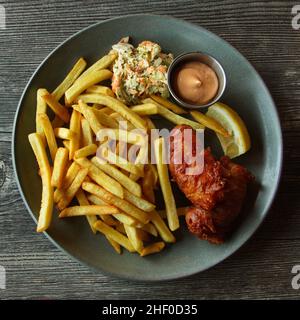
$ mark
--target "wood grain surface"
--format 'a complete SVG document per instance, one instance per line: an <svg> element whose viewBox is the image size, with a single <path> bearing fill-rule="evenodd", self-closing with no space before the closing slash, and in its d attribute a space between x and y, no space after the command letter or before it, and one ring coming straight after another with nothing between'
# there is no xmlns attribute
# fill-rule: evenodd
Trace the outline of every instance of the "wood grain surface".
<svg viewBox="0 0 300 320"><path fill-rule="evenodd" d="M299 299L300 292L291 287L291 270L294 264L300 264L300 129L300 30L293 30L291 8L297 1L152 1L48 1L0 1L6 9L6 30L0 30L0 262L7 270L7 289L0 291L0 299L27 298L43 299L47 298L62 299L72 298L91 299L129 299L166 298L183 299L284 298ZM284 161L283 174L278 194L266 220L248 243L232 256L217 266L198 275L176 281L156 283L136 283L109 277L89 270L58 250L42 235L33 232L35 226L24 205L19 194L13 172L11 154L11 139L14 116L20 96L31 75L43 59L60 43L74 33L93 23L113 17L134 13L154 13L174 16L205 27L228 41L247 57L262 76L275 100L281 118L284 140Z"/></svg>

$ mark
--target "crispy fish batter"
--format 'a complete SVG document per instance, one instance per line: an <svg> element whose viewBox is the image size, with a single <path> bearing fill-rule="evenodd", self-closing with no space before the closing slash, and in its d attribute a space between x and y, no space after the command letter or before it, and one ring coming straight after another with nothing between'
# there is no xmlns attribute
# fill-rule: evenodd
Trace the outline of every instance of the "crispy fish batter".
<svg viewBox="0 0 300 320"><path fill-rule="evenodd" d="M250 172L242 166L234 163L227 157L223 157L219 160L216 160L211 153L210 148L202 149L204 162L203 170L200 174L194 175L186 175L186 169L199 164L193 163L188 164L186 161L181 164L175 164L176 153L180 151L176 150L177 143L174 143L175 139L182 139L182 149L185 145L184 140L183 129L192 129L187 126L176 126L171 133L170 158L170 164L169 166L172 176L180 188L195 207L191 207L186 214L186 222L190 231L195 234L201 239L207 240L213 243L222 243L227 235L231 230L240 211L247 191L247 184L254 179ZM196 151L195 142L196 144L195 132L193 132L192 143L192 150L191 155L195 156Z"/></svg>

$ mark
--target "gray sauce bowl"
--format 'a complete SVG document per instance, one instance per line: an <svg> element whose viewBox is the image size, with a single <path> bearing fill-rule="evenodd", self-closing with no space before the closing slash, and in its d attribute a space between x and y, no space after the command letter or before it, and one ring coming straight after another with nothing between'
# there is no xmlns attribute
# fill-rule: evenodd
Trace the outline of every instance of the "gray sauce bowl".
<svg viewBox="0 0 300 320"><path fill-rule="evenodd" d="M167 77L168 85L169 90L173 98L182 106L186 108L195 109L204 108L209 106L217 102L221 97L225 89L226 85L226 76L223 68L221 64L215 58L210 55L204 53L198 52L191 52L185 53L180 55L176 57L168 69L168 73ZM192 61L198 61L203 63L207 65L212 68L215 72L218 78L219 82L219 86L218 91L214 98L209 102L205 104L200 105L192 104L186 102L179 97L174 89L172 82L175 73L178 67L182 64L188 62Z"/></svg>

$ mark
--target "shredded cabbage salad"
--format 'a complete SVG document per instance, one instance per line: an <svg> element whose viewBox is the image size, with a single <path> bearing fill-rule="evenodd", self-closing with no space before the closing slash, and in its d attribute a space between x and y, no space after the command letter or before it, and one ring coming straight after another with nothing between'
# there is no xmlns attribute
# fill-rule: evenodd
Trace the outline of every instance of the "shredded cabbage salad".
<svg viewBox="0 0 300 320"><path fill-rule="evenodd" d="M169 98L169 93L167 85L167 71L169 66L173 60L173 56L170 52L169 54L162 53L161 47L156 43L149 41L143 41L136 48L128 42L128 37L124 38L118 43L112 46L113 51L117 52L118 56L113 66L113 73L112 88L118 99L129 105L140 103L142 99L152 94L159 94L165 98Z"/></svg>

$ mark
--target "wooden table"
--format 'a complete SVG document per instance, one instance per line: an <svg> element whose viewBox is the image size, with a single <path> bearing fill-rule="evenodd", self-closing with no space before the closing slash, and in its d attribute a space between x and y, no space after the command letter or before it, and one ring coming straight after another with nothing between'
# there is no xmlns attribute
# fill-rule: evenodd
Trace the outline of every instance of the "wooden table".
<svg viewBox="0 0 300 320"><path fill-rule="evenodd" d="M294 290L291 285L293 265L300 264L300 150L299 146L300 132L300 30L293 30L291 23L292 18L291 9L296 1L143 1L44 1L0 1L6 7L6 30L0 30L0 264L6 267L7 290L0 290L0 298L72 298L93 299L190 298L194 299L271 298L300 298L300 291ZM13 121L19 98L28 80L41 61L61 42L77 31L93 23L113 17L141 12L171 15L205 27L231 43L250 61L262 76L273 96L280 114L284 139L284 162L283 175L278 194L266 220L250 241L231 257L214 268L192 277L166 283L136 283L113 278L91 271L73 260L57 249L42 235L33 232L35 226L20 197L12 168L11 149L11 140Z"/></svg>

